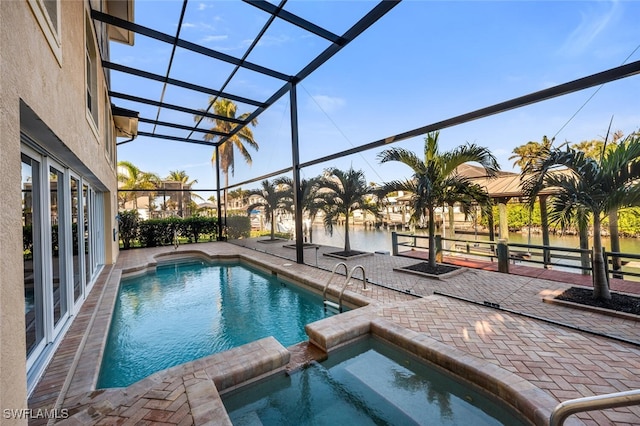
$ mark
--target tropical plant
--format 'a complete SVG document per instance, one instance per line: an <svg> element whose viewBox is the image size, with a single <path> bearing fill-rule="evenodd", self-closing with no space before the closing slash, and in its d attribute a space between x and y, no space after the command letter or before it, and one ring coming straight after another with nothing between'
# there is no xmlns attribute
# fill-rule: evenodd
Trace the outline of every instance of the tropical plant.
<svg viewBox="0 0 640 426"><path fill-rule="evenodd" d="M271 240L275 240L275 227L276 229L275 216L277 212L292 212L291 206L293 202L292 200L293 196L291 186L279 184L265 180L261 182L262 188L260 189L249 190L248 197L255 195L260 196L260 200L247 206L247 214L258 207L264 210L267 222L271 224Z"/></svg>
<svg viewBox="0 0 640 426"><path fill-rule="evenodd" d="M584 152L568 147L564 150L551 150L547 157L531 163L523 171L523 177L530 174L523 184L523 192L532 199L544 188L553 187L558 191L551 201L549 217L552 222L563 223L581 215L590 215L593 222L593 251L594 299L611 299L602 251L601 230L602 221L609 212L622 208L640 206L640 136L630 135L612 150L607 152L598 159L588 157Z"/></svg>
<svg viewBox="0 0 640 426"><path fill-rule="evenodd" d="M191 186L199 181L196 179L189 181L190 178L187 173L183 170L172 170L174 171L170 171L168 177L167 175L167 180L178 182L180 182L185 186Z"/></svg>
<svg viewBox="0 0 640 426"><path fill-rule="evenodd" d="M324 226L327 233L332 234L334 224L339 218L344 217L344 235L345 239L344 252L348 255L351 251L349 232L349 219L356 210L372 213L375 217L380 216L374 203L369 202L369 198L373 193L373 188L368 185L363 171L351 168L345 172L336 168L325 169L325 174L318 183L317 193L321 207L325 214L324 219Z"/></svg>
<svg viewBox="0 0 640 426"><path fill-rule="evenodd" d="M622 131L618 130L612 134L611 141L607 141L608 137L606 137L602 140L597 139L591 140L587 140L571 145L572 148L578 151L582 151L589 157L596 159L602 156L605 152L613 150L618 143L624 136Z"/></svg>
<svg viewBox="0 0 640 426"><path fill-rule="evenodd" d="M308 179L302 179L300 182L300 188L301 198L299 201L302 207L303 213L306 212L308 218L311 224L314 222L318 214L322 209L324 203L319 196L318 192L321 180L319 177ZM288 177L283 177L275 180L275 184L287 185L293 189L293 180ZM312 233L312 226L310 225L308 229L309 238L309 242L313 244ZM294 211L294 206L292 205L290 210Z"/></svg>
<svg viewBox="0 0 640 426"><path fill-rule="evenodd" d="M122 203L122 207L124 210L126 201L130 199L133 201L133 208L137 209L138 190L147 190L147 195L151 198L153 190L157 189L160 183L160 179L158 175L148 172L144 172L132 163L128 161L118 161L118 167L117 180L119 181L119 190L136 190L136 191L124 192L120 200Z"/></svg>
<svg viewBox="0 0 640 426"><path fill-rule="evenodd" d="M191 186L199 181L197 179L189 180L190 178L184 170L174 170L169 172L169 174L166 179L168 181L176 182L180 183L180 191L175 191L176 195L176 201L178 208L178 214L181 218L185 216L185 210L193 212L197 210L191 205L193 197L202 200L200 195L191 192ZM184 193L186 188L187 190L186 198ZM169 193L175 192L173 190Z"/></svg>
<svg viewBox="0 0 640 426"><path fill-rule="evenodd" d="M228 238L231 239L247 238L250 237L251 231L251 226L250 219L247 215L242 216L232 215L227 218L227 227L223 231L223 235Z"/></svg>
<svg viewBox="0 0 640 426"><path fill-rule="evenodd" d="M118 230L120 238L123 243L123 249L130 249L132 241L138 237L139 217L137 210L126 210L128 211L123 211L118 214Z"/></svg>
<svg viewBox="0 0 640 426"><path fill-rule="evenodd" d="M252 131L249 126L245 126L219 146L218 151L221 170L225 178L225 182L224 199L226 200L226 189L229 183L229 170L233 176L235 168L235 151L238 151L248 165L252 165L252 158L247 148L247 146L257 151L260 147L255 140ZM212 96L209 100L210 107L213 106L213 112L218 118L204 117L215 124L210 133L205 134L204 139L208 141L219 141L234 130L238 124L228 119L244 121L248 119L250 113L244 113L237 117L237 107L235 103L230 100L222 98L218 99ZM255 127L258 122L255 118L248 123ZM198 115L194 117L194 121L200 121L203 116ZM214 151L211 161L216 163L216 152ZM226 201L225 203L225 213L226 211Z"/></svg>
<svg viewBox="0 0 640 426"><path fill-rule="evenodd" d="M542 137L542 142L530 141L513 149L513 155L508 158L510 160L515 160L513 164L514 166L518 166L522 170L529 164L536 161L539 158L547 153L551 148L555 138L548 139L546 135Z"/></svg>
<svg viewBox="0 0 640 426"><path fill-rule="evenodd" d="M496 176L499 166L496 159L488 149L474 144L467 144L445 152L440 153L438 143L439 131L427 133L425 138L424 155L423 160L413 152L400 148L393 148L382 152L377 156L380 162L398 161L410 167L413 171L412 178L401 181L392 181L383 185L383 192L404 191L411 194L412 215L410 220L414 223L419 223L424 217L428 217L429 237L429 265L435 268L436 262L435 231L435 208L456 201L462 202L464 207L470 205L473 199L485 205L489 200L488 195L484 189L457 172L458 167L469 162L476 162L484 168L488 177Z"/></svg>
<svg viewBox="0 0 640 426"><path fill-rule="evenodd" d="M615 148L618 142L622 139L624 135L622 131L618 130L612 134L611 141L609 141L609 130L604 140L593 140L583 141L571 146L576 150L584 152L586 156L597 160ZM611 240L611 251L616 252L620 252L620 247L618 227L618 210L611 210L608 215L609 229ZM580 226L581 248L588 248L588 236L587 232L588 222L588 217L583 217L578 222ZM612 259L614 272L620 270L622 266L620 257L613 257ZM587 261L586 256L583 256L583 264L587 265ZM615 274L614 277L618 278L622 278L621 274Z"/></svg>

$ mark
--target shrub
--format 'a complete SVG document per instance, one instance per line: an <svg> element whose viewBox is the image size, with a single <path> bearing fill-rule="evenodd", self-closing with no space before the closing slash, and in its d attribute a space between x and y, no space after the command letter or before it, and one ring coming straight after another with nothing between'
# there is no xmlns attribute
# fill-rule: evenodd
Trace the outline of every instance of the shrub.
<svg viewBox="0 0 640 426"><path fill-rule="evenodd" d="M215 237L217 233L218 229L218 225L217 218L209 217L205 217L206 220L203 228L202 233L208 235L209 237L209 241L212 241Z"/></svg>
<svg viewBox="0 0 640 426"><path fill-rule="evenodd" d="M192 216L183 220L182 225L183 231L182 236L188 236L189 242L198 242L201 234L210 233L215 232L216 226L216 219L199 216Z"/></svg>
<svg viewBox="0 0 640 426"><path fill-rule="evenodd" d="M120 239L122 240L124 249L130 249L132 241L138 236L139 230L139 218L137 210L127 210L119 213L118 218L119 229Z"/></svg>
<svg viewBox="0 0 640 426"><path fill-rule="evenodd" d="M249 216L228 216L227 219L227 237L230 239L249 238L251 230L251 225Z"/></svg>
<svg viewBox="0 0 640 426"><path fill-rule="evenodd" d="M165 239L164 236L167 232L166 228L167 228L165 220L157 219L152 219L140 222L140 243L142 247L154 247L162 245Z"/></svg>

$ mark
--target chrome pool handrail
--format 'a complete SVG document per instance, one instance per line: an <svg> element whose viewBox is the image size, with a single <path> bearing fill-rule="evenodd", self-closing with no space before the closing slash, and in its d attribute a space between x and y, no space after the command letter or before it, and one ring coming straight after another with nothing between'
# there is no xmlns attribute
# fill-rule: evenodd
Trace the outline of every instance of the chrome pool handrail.
<svg viewBox="0 0 640 426"><path fill-rule="evenodd" d="M557 405L550 416L550 426L562 426L567 417L575 413L589 411L613 408L640 404L640 389L633 390L613 393L602 395L592 396L579 398L565 401Z"/></svg>
<svg viewBox="0 0 640 426"><path fill-rule="evenodd" d="M335 265L329 278L324 287L323 294L323 299L327 300L326 299L326 293L329 286L339 266L344 266L345 272L345 277L348 273L348 267L346 263L344 262L340 262Z"/></svg>
<svg viewBox="0 0 640 426"><path fill-rule="evenodd" d="M363 291L364 290L368 290L366 284L366 275L365 268L361 265L355 265L351 270L348 275L340 293L338 302L341 310L342 304L342 300L344 292L346 288L350 283L350 281L354 272L358 269L362 270Z"/></svg>

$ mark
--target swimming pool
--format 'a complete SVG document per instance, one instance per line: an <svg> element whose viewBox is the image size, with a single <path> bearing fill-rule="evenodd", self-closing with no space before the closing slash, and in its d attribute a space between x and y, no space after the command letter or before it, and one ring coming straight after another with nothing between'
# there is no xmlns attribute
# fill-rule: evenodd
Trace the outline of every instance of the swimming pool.
<svg viewBox="0 0 640 426"><path fill-rule="evenodd" d="M321 297L238 261L211 264L200 260L159 266L153 274L122 280L116 302L100 371L97 387L102 388L127 386L157 371L248 343L272 335L285 347L307 340L304 325L326 317Z"/></svg>
<svg viewBox="0 0 640 426"><path fill-rule="evenodd" d="M367 338L331 354L328 360L311 366L290 376L282 375L223 395L223 401L232 422L235 426L252 424L275 425L287 424L306 425L331 424L422 425L527 425L514 411L467 384L454 378L406 353L374 338Z"/></svg>

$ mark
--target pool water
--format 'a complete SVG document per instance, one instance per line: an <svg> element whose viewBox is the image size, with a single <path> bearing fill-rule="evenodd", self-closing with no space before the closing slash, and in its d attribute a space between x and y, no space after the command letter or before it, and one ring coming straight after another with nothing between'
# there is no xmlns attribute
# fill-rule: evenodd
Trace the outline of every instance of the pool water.
<svg viewBox="0 0 640 426"><path fill-rule="evenodd" d="M155 273L121 281L98 381L98 388L120 387L127 386L160 370L239 346L272 335L285 347L307 340L303 326L330 315L324 311L321 297L278 279L275 275L267 274L238 262L214 264L196 262L158 267Z"/></svg>
<svg viewBox="0 0 640 426"><path fill-rule="evenodd" d="M336 424L355 425L524 425L528 424L508 407L503 407L496 400L478 392L454 378L406 353L374 339L366 339L331 354L328 360L320 364L315 364L290 376L280 375L222 396L233 425L332 425Z"/></svg>

